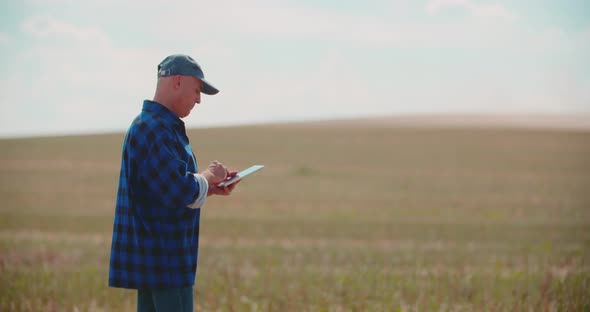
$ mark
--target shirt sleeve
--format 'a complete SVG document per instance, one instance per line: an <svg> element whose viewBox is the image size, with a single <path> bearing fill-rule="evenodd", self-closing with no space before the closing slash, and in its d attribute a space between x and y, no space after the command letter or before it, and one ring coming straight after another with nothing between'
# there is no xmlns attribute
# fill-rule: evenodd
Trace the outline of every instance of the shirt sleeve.
<svg viewBox="0 0 590 312"><path fill-rule="evenodd" d="M199 185L199 193L195 201L187 206L189 208L195 209L204 206L205 203L207 198L208 188L208 182L204 176L200 174L196 173L198 174L194 174L194 176L197 181Z"/></svg>
<svg viewBox="0 0 590 312"><path fill-rule="evenodd" d="M152 139L146 143L147 148L143 149L146 155L139 155L141 160L140 163L139 174L140 178L147 187L151 196L158 200L167 208L175 208L186 207L196 201L201 193L200 184L193 173L188 171L188 158L175 152L174 144L178 144L174 139L174 134L167 130L159 130L156 135L148 133L148 137Z"/></svg>

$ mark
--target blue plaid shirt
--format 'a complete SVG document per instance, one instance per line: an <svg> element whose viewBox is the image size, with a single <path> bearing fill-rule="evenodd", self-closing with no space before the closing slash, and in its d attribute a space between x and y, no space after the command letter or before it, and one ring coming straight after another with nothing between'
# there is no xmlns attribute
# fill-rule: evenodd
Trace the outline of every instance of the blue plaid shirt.
<svg viewBox="0 0 590 312"><path fill-rule="evenodd" d="M195 157L190 147L184 124L177 116L159 103L146 100L143 104L142 112L135 118L127 133L124 141L111 248L109 286L135 289L158 288L176 288L194 285L198 256L198 242L200 209L186 208L199 196L199 184L192 173L196 173L198 169Z"/></svg>

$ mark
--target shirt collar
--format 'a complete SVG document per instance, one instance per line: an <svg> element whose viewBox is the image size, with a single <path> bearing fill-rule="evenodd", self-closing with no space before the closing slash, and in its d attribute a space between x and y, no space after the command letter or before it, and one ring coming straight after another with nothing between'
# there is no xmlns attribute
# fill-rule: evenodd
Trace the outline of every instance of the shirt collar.
<svg viewBox="0 0 590 312"><path fill-rule="evenodd" d="M184 128L184 122L175 114L163 105L157 102L152 101L148 100L144 100L143 106L142 110L148 112L155 114L161 118L165 123L169 123L175 126L179 126Z"/></svg>

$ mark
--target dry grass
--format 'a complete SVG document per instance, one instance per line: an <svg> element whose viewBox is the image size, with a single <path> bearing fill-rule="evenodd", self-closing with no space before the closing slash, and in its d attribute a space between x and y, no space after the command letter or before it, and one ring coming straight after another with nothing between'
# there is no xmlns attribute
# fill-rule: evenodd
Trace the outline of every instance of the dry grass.
<svg viewBox="0 0 590 312"><path fill-rule="evenodd" d="M324 127L294 125L195 130L188 133L201 165L216 158L237 169L260 162L268 167L245 181L232 197L210 199L202 214L200 259L195 304L202 311L228 310L241 311L348 311L352 310L489 311L519 310L530 311L590 311L590 141L590 132L494 129L399 128L386 126L336 124ZM107 288L108 261L122 134L109 135L0 140L0 311L134 311L134 292Z"/></svg>

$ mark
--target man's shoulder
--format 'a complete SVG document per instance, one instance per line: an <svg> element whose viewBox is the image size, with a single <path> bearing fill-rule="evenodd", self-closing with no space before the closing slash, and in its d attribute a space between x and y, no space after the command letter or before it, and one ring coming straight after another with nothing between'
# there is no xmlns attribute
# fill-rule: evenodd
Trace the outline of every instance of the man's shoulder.
<svg viewBox="0 0 590 312"><path fill-rule="evenodd" d="M144 136L153 133L163 135L172 134L172 130L169 125L167 125L161 117L157 115L144 112L141 112L132 122L129 128L128 133L134 135L140 135Z"/></svg>
<svg viewBox="0 0 590 312"><path fill-rule="evenodd" d="M150 114L146 114L142 112L132 122L127 132L126 139L126 143L130 144L132 148L138 145L147 145L161 139L165 139L173 137L173 130L156 115Z"/></svg>

